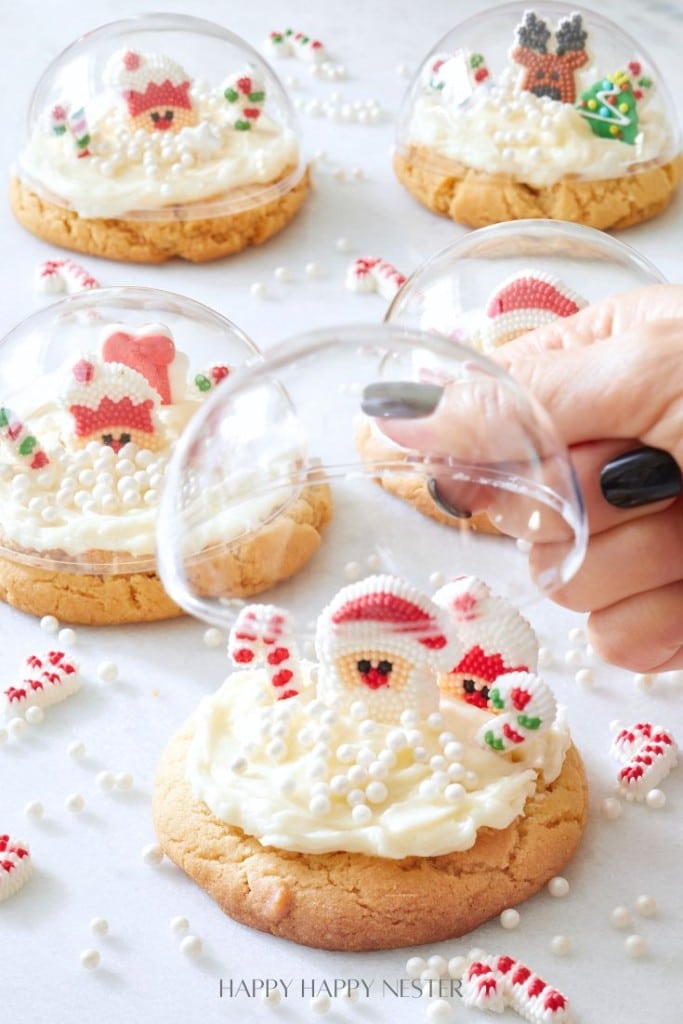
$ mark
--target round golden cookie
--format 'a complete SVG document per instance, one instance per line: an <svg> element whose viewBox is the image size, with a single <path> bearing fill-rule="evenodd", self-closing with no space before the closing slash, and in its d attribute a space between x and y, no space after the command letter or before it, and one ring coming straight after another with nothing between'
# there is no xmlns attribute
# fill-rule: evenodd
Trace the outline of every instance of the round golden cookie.
<svg viewBox="0 0 683 1024"><path fill-rule="evenodd" d="M54 615L62 621L78 624L103 625L157 621L182 615L182 610L168 595L155 571L101 574L64 572L58 560L59 553L53 552L54 566L37 566L0 556L0 599L20 610L37 616ZM317 550L321 542L321 533L332 517L332 501L328 485L318 484L305 488L293 505L236 548L213 550L190 568L190 580L197 595L241 597L257 594L298 572ZM113 556L107 552L87 552L82 559L99 565ZM42 559L47 559L45 553L36 553Z"/></svg>
<svg viewBox="0 0 683 1024"><path fill-rule="evenodd" d="M599 180L588 180L566 177L552 185L532 187L510 176L491 174L473 169L441 157L425 147L411 146L405 154L394 153L394 169L398 178L418 201L433 211L465 225L476 228L506 221L530 218L544 218L569 221L604 230L626 228L656 216L668 205L683 174L683 158L679 155L665 164L647 167L640 172L618 178Z"/></svg>
<svg viewBox="0 0 683 1024"><path fill-rule="evenodd" d="M418 511L447 526L484 533L500 535L500 531L494 526L486 513L475 513L469 518L457 518L446 513L436 504L430 495L425 478L419 474L401 473L386 473L375 478L377 483L390 493L414 506ZM388 442L384 443L373 431L371 419L363 417L357 424L355 437L357 449L363 462L367 463L389 461L401 461L403 457L400 451Z"/></svg>
<svg viewBox="0 0 683 1024"><path fill-rule="evenodd" d="M140 263L162 263L176 257L195 262L206 262L237 252L251 245L259 245L284 228L299 210L310 191L309 168L292 188L266 203L232 214L212 218L190 219L191 205L170 208L168 220L153 220L113 218L82 218L74 211L49 202L30 189L17 177L12 178L10 184L10 201L15 217L27 230L48 242L70 250L115 260ZM283 173L282 180L293 172L290 166Z"/></svg>
<svg viewBox="0 0 683 1024"><path fill-rule="evenodd" d="M345 951L366 951L436 942L466 934L491 917L531 896L556 875L574 854L584 828L587 811L587 787L582 761L574 746L569 747L560 776L548 787L540 779L535 794L527 800L524 814L504 830L480 829L475 845L467 851L433 857L412 857L395 861L356 853L303 854L262 846L257 839L217 819L206 804L195 799L183 771L193 729L191 720L169 743L159 765L153 799L153 813L158 839L165 853L218 903L224 912L243 924L308 946Z"/></svg>

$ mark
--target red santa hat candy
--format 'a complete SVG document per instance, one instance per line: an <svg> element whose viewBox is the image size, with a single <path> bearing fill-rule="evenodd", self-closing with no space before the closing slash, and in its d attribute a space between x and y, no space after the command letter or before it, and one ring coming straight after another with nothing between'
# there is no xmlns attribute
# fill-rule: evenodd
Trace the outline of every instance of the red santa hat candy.
<svg viewBox="0 0 683 1024"><path fill-rule="evenodd" d="M131 330L120 324L110 324L104 330L102 344L102 356L105 362L123 364L142 375L160 396L162 406L181 400L185 396L188 361L186 356L176 350L171 331L162 324L148 324L138 330Z"/></svg>
<svg viewBox="0 0 683 1024"><path fill-rule="evenodd" d="M448 583L434 594L434 601L451 615L464 650L462 657L450 665L450 672L466 675L470 674L491 683L502 674L521 671L532 672L536 671L538 656L538 642L532 627L514 607L501 597L494 595L483 581L471 576L462 576Z"/></svg>
<svg viewBox="0 0 683 1024"><path fill-rule="evenodd" d="M526 270L513 275L494 291L487 304L481 331L484 351L488 351L543 325L573 315L588 304L586 300L565 286L560 279L552 275Z"/></svg>

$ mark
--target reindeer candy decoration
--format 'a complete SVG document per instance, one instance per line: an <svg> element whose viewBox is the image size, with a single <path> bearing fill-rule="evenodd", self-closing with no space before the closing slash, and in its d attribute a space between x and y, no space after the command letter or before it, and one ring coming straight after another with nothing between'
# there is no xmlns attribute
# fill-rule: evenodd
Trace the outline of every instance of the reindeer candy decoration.
<svg viewBox="0 0 683 1024"><path fill-rule="evenodd" d="M517 43L510 55L512 60L524 68L521 89L532 93L540 98L545 97L565 104L574 104L576 99L575 72L587 63L589 58L586 48L587 33L584 29L581 14L574 13L559 22L555 35L555 52L548 51L548 44L552 34L546 23L533 11L526 11L523 22L517 27Z"/></svg>

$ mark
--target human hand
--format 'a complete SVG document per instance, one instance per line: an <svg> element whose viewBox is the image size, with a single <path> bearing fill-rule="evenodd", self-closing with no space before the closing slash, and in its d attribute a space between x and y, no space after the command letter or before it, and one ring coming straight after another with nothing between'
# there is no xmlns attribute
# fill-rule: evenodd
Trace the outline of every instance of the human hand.
<svg viewBox="0 0 683 1024"><path fill-rule="evenodd" d="M548 411L561 438L567 444L586 502L590 536L585 562L572 580L551 596L555 601L573 610L589 612L589 635L596 652L606 660L638 672L661 671L683 667L683 500L681 496L681 467L683 463L683 286L659 286L612 298L499 348L496 358ZM455 430L455 413L445 400L429 418L384 420L380 426L395 442L420 451L447 451ZM439 495L456 507L463 507L463 487L445 478L439 482Z"/></svg>

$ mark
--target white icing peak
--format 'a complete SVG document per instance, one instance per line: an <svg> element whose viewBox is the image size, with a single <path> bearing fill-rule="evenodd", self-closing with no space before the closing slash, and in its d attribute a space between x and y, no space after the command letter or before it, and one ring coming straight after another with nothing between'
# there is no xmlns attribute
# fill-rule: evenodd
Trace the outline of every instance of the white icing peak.
<svg viewBox="0 0 683 1024"><path fill-rule="evenodd" d="M549 690L539 678L507 663L523 656L535 664L536 652L532 630L512 608L472 577L456 582L458 593L440 591L441 607L403 581L384 576L372 576L341 590L319 617L316 640L319 663L298 662L290 618L274 606L250 606L242 611L230 637L229 650L235 664L249 669L232 674L218 692L201 703L195 718L186 771L196 797L207 802L217 816L257 837L265 845L310 852L345 850L395 858L413 855L432 856L473 846L478 827L504 828L522 812L540 769L549 782L559 774L569 738ZM474 707L465 688L456 696L450 673L459 671L464 637L495 666L491 706L484 700ZM292 667L280 680L274 667ZM503 756L514 747L514 758Z"/></svg>

